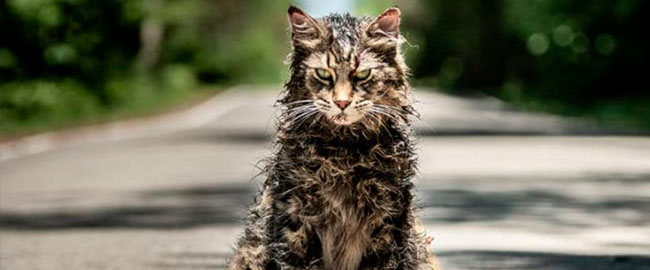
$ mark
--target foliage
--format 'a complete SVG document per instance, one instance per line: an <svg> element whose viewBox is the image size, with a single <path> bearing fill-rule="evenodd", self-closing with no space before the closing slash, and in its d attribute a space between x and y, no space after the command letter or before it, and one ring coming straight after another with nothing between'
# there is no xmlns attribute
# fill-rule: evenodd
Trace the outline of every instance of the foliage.
<svg viewBox="0 0 650 270"><path fill-rule="evenodd" d="M283 61L289 49L285 12L290 1L218 0L5 0L0 2L0 132L19 129L20 124L40 123L76 115L92 115L108 113L141 104L141 99L157 100L158 95L180 96L193 94L192 89L207 83L227 84L281 82L286 74ZM650 113L645 105L650 103L650 92L645 91L645 64L648 59L648 43L644 33L650 2L637 0L575 2L559 0L505 0L483 1L421 0L400 1L390 0L357 0L356 15L376 15L389 6L399 5L403 12L402 32L408 41L405 47L407 61L413 69L414 84L433 86L452 93L483 92L535 110L546 110L572 115L590 115L605 121L612 120L650 127ZM89 116L74 116L80 118L94 118Z"/></svg>
<svg viewBox="0 0 650 270"><path fill-rule="evenodd" d="M201 84L210 83L230 84L235 83L278 82L283 74L282 61L288 50L285 46L285 17L276 15L284 13L288 1L219 0L118 0L112 1L90 0L0 0L0 26L3 37L0 43L0 133L15 132L32 123L63 123L70 120L91 119L103 114L116 112L145 103L144 99L163 100L157 96L178 96L195 94L190 90Z"/></svg>
<svg viewBox="0 0 650 270"><path fill-rule="evenodd" d="M596 0L586 3L556 0L519 1L515 0L485 1L437 1L420 1L417 12L423 13L414 21L406 20L406 29L414 29L424 38L421 43L422 53L411 63L415 68L415 77L426 83L433 83L445 90L457 93L478 91L499 97L535 110L544 110L577 116L588 115L606 121L627 118L625 122L640 124L650 129L650 114L647 109L636 109L640 103L631 100L645 100L645 104L650 103L650 92L645 91L645 64L648 59L648 42L643 33L647 14L650 9L650 2L633 0L617 1Z"/></svg>
<svg viewBox="0 0 650 270"><path fill-rule="evenodd" d="M650 112L644 105L650 104L650 92L645 91L645 63L649 60L648 48L650 44L644 34L650 2L637 0L608 1L602 0L583 2L556 0L533 0L457 1L447 0L381 1L361 0L360 10L376 13L387 6L398 5L404 12L403 33L413 46L407 46L407 59L413 70L416 84L431 86L453 93L480 92L499 97L527 108L578 116L590 116L605 122L624 122L650 129Z"/></svg>

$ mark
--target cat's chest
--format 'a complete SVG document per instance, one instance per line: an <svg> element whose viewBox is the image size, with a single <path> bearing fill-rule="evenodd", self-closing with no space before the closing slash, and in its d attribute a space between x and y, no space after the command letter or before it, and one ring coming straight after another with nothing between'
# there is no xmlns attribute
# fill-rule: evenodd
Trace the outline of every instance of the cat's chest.
<svg viewBox="0 0 650 270"><path fill-rule="evenodd" d="M297 170L302 177L295 177L296 181L289 192L295 195L291 201L292 213L306 213L314 219L305 219L318 235L322 246L323 259L326 269L352 270L357 269L369 246L374 241L372 234L376 228L383 226L388 217L399 211L399 187L396 175L386 172L388 165L380 166L371 166L363 162L371 159L361 156L352 157L321 156L312 159L310 165Z"/></svg>
<svg viewBox="0 0 650 270"><path fill-rule="evenodd" d="M353 157L328 156L322 156L312 159L312 163L306 170L304 176L297 185L303 187L305 198L313 201L307 205L316 206L320 209L313 209L330 222L338 219L342 222L348 222L360 218L365 220L372 219L381 219L393 212L399 193L399 176L394 173L395 169L391 164L384 163L379 164L369 156L358 155Z"/></svg>
<svg viewBox="0 0 650 270"><path fill-rule="evenodd" d="M322 196L323 208L321 214L322 220L321 224L317 229L317 233L321 242L323 254L323 260L326 269L335 269L350 270L357 269L371 240L371 224L377 223L369 219L362 207L364 203L359 201L356 194L350 190L343 188L339 188L326 193Z"/></svg>

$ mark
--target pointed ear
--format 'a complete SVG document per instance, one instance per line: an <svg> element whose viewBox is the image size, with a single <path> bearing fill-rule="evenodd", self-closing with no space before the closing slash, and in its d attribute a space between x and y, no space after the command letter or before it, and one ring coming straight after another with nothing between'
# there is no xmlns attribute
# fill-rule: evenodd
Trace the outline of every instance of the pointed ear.
<svg viewBox="0 0 650 270"><path fill-rule="evenodd" d="M308 46L311 47L315 44L317 40L323 36L323 32L318 22L310 16L303 11L296 7L290 6L288 10L288 18L291 25L292 33L292 38L293 40Z"/></svg>
<svg viewBox="0 0 650 270"><path fill-rule="evenodd" d="M370 25L368 29L368 34L372 36L379 34L384 35L388 37L394 38L398 38L399 36L400 15L401 13L399 9L394 7L388 9L378 16Z"/></svg>

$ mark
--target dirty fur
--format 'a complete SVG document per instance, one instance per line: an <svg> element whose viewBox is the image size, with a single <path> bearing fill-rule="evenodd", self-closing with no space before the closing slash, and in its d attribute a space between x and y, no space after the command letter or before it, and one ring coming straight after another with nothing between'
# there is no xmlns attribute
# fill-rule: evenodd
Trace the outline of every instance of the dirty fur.
<svg viewBox="0 0 650 270"><path fill-rule="evenodd" d="M292 25L292 53L289 60L291 77L285 85L284 95L278 102L282 109L272 158L267 159L264 171L266 180L254 206L250 209L244 234L236 244L236 249L230 260L230 270L314 269L339 270L373 269L439 269L428 249L430 241L416 219L411 179L416 174L416 159L409 117L415 113L408 98L410 89L406 80L408 72L400 51L401 37L392 23L399 22L399 10L391 8L375 19L334 14L318 19L312 18L292 6L289 10L289 18ZM331 115L333 101L344 98L352 102L349 119L340 121L341 115ZM372 68L371 76L362 80L349 74ZM319 68L331 70L331 78L323 79L314 73Z"/></svg>

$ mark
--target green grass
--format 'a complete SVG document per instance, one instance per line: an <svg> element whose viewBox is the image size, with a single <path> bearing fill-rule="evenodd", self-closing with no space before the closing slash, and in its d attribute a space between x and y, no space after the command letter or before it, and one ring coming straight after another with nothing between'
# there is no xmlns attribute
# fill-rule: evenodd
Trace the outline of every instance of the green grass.
<svg viewBox="0 0 650 270"><path fill-rule="evenodd" d="M115 105L106 107L97 105L87 101L83 107L79 103L77 108L41 113L25 119L7 118L0 120L0 141L43 132L107 123L127 119L148 116L181 109L206 99L224 88L222 86L202 85L179 91L160 90L142 91L126 100Z"/></svg>
<svg viewBox="0 0 650 270"><path fill-rule="evenodd" d="M529 94L517 87L505 87L498 96L508 102L522 109L530 111L540 111L565 116L576 117L594 120L602 127L614 130L627 131L650 132L650 98L629 98L613 99L596 101L578 105L546 98L537 97Z"/></svg>
<svg viewBox="0 0 650 270"><path fill-rule="evenodd" d="M594 119L606 126L610 126L622 128L628 128L648 132L650 131L650 99L624 99L620 100L602 101L595 104L584 112L583 115Z"/></svg>

